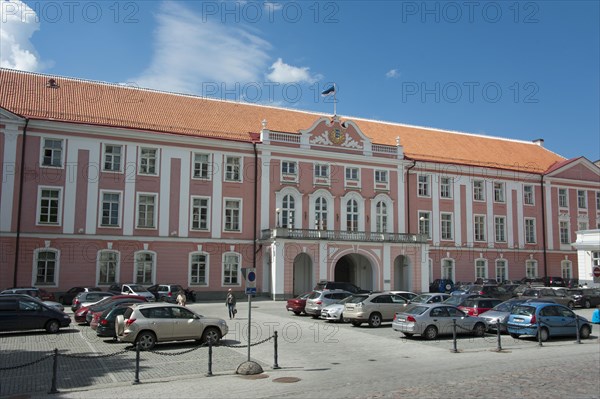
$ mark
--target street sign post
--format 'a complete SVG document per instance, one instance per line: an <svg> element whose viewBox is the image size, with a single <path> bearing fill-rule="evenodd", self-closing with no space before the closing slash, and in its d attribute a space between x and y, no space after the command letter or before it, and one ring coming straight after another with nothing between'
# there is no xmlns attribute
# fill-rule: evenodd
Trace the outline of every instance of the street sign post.
<svg viewBox="0 0 600 399"><path fill-rule="evenodd" d="M246 286L245 290L248 297L248 357L247 361L250 363L251 359L250 351L251 345L250 339L251 341L251 309L252 295L256 294L256 268L246 268L245 270Z"/></svg>

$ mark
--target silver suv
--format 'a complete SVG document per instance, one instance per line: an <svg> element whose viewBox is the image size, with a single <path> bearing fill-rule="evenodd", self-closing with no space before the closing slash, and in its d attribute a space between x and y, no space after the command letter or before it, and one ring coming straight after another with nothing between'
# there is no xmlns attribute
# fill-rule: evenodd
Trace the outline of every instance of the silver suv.
<svg viewBox="0 0 600 399"><path fill-rule="evenodd" d="M195 340L204 343L210 341L216 344L228 331L228 327L224 319L202 316L183 306L165 303L141 303L129 307L124 314L117 316L115 328L118 341L141 345L140 350L151 350L157 342Z"/></svg>
<svg viewBox="0 0 600 399"><path fill-rule="evenodd" d="M355 294L352 299L345 303L345 307L343 313L345 319L351 322L355 326L357 327L367 321L370 327L379 327L382 322L393 320L395 313L403 311L408 301L399 295L393 294L389 292L381 292L369 294Z"/></svg>
<svg viewBox="0 0 600 399"><path fill-rule="evenodd" d="M352 293L350 292L338 289L332 290L315 290L311 292L307 298L305 308L305 313L312 316L314 318L318 318L320 315L323 308L340 300L352 295Z"/></svg>

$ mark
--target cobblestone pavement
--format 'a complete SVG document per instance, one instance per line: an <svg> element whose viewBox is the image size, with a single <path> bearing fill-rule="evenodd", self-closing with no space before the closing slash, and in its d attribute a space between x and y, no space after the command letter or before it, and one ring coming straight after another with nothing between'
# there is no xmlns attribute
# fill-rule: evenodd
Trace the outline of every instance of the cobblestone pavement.
<svg viewBox="0 0 600 399"><path fill-rule="evenodd" d="M213 377L206 377L208 366L208 348L197 348L190 342L157 345L157 353L141 352L140 384L132 386L135 375L135 353L124 350L127 345L96 337L90 327L74 325L56 336L38 332L0 334L0 368L42 360L27 367L0 371L0 397L43 397L50 390L52 376L52 357L48 357L56 347L60 354L82 356L89 358L59 356L57 388L61 392L53 396L64 398L95 398L118 397L139 398L162 396L230 398L235 397L298 397L321 396L326 389L328 397L353 398L468 398L473 397L496 398L600 398L600 361L599 326L595 325L592 338L576 344L572 338L551 340L540 347L535 339L514 339L502 335L502 352L497 352L497 337L491 334L483 338L461 337L457 342L458 353L452 353L453 343L448 337L429 342L418 338L407 339L387 325L377 329L330 323L308 317L297 317L285 311L284 302L258 301L252 304L251 343L266 340L277 330L279 335L278 356L279 369L274 369L274 348L272 340L251 348L252 359L260 364L266 372L259 376L240 376L234 373L247 358L247 325L247 304L238 302L238 318L228 321L230 332L223 343L236 347L213 347ZM222 303L191 304L194 309L205 315L225 316L226 310ZM586 317L591 318L591 311L580 310Z"/></svg>

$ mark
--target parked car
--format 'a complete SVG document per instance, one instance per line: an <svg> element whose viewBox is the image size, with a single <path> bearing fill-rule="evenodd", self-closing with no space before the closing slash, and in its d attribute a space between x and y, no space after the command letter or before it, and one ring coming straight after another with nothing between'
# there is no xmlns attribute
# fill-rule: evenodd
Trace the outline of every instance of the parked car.
<svg viewBox="0 0 600 399"><path fill-rule="evenodd" d="M306 292L296 297L288 299L286 305L287 310L292 312L296 315L300 315L301 313L305 312L306 301L311 292Z"/></svg>
<svg viewBox="0 0 600 399"><path fill-rule="evenodd" d="M442 302L450 298L450 294L442 293L425 293L417 296L409 301L410 305L414 304L437 303Z"/></svg>
<svg viewBox="0 0 600 399"><path fill-rule="evenodd" d="M123 301L118 300L106 304L106 306L103 306L103 310L95 311L90 311L87 316L85 320L89 320L89 325L93 330L97 330L100 320L101 316L106 312L111 310L119 306L126 306L124 307L130 306L134 304L147 302L141 299L135 299L130 297L130 299L126 299Z"/></svg>
<svg viewBox="0 0 600 399"><path fill-rule="evenodd" d="M150 302L155 301L155 295L150 292L143 286L139 284L123 284L121 288L121 295L127 295L142 296L146 298Z"/></svg>
<svg viewBox="0 0 600 399"><path fill-rule="evenodd" d="M38 300L24 297L20 295L2 295L0 298L0 331L18 331L27 330L44 329L49 333L57 333L60 328L68 327L71 322L71 318L66 314L54 308L48 306Z"/></svg>
<svg viewBox="0 0 600 399"><path fill-rule="evenodd" d="M116 319L118 315L123 315L130 305L128 302L123 304L119 304L113 308L107 309L103 312L99 318L97 323L96 332L97 336L102 337L111 337L116 339L116 334L115 325Z"/></svg>
<svg viewBox="0 0 600 399"><path fill-rule="evenodd" d="M566 285L564 279L561 277L554 277L548 276L543 278L544 285L548 287L565 287Z"/></svg>
<svg viewBox="0 0 600 399"><path fill-rule="evenodd" d="M73 300L79 293L84 292L98 291L102 291L101 288L97 287L73 287L63 294L59 296L59 300L58 301L63 304L66 305L72 304Z"/></svg>
<svg viewBox="0 0 600 399"><path fill-rule="evenodd" d="M196 313L187 307L165 303L145 303L128 307L123 316L117 316L116 325L117 339L122 342L135 343L139 344L141 350L151 350L157 342L191 340L216 343L228 333L228 326L222 318L206 317Z"/></svg>
<svg viewBox="0 0 600 399"><path fill-rule="evenodd" d="M153 294L156 301L173 303L177 303L177 296L180 291L183 291L185 294L185 291L181 285L175 284L155 284L157 285L149 286L147 290Z"/></svg>
<svg viewBox="0 0 600 399"><path fill-rule="evenodd" d="M343 290L352 293L352 294L357 293L366 293L370 291L364 290L354 284L347 282L328 281L320 280L316 285L313 290L319 291L328 290Z"/></svg>
<svg viewBox="0 0 600 399"><path fill-rule="evenodd" d="M590 337L592 330L592 325L586 318L576 315L572 310L565 306L554 303L526 302L513 308L509 316L507 323L507 329L512 338L516 338L525 335L538 337L542 342L547 341L550 337L561 336L576 336L578 324L580 338L585 339Z"/></svg>
<svg viewBox="0 0 600 399"><path fill-rule="evenodd" d="M132 295L125 295L120 298L117 296L110 297L108 301L105 304L104 302L91 306L86 316L86 324L90 325L95 314L101 312L118 304L123 303L127 303L148 302L147 297Z"/></svg>
<svg viewBox="0 0 600 399"><path fill-rule="evenodd" d="M525 284L531 286L531 287L540 286L544 286L544 279L542 278L537 277L535 278L529 278L525 277L520 280L521 284Z"/></svg>
<svg viewBox="0 0 600 399"><path fill-rule="evenodd" d="M475 298L479 298L483 296L484 295L476 294L471 294L467 293L459 295L454 295L454 291L448 298L442 301L442 303L454 306L459 306L468 299Z"/></svg>
<svg viewBox="0 0 600 399"><path fill-rule="evenodd" d="M392 321L395 313L403 309L408 302L404 297L386 292L379 292L370 294L358 295L354 295L349 301L344 304L344 318L352 323L353 326L357 327L366 322L372 327L376 328L381 326L381 322Z"/></svg>
<svg viewBox="0 0 600 399"><path fill-rule="evenodd" d="M527 299L537 299L544 300L548 299L560 304L567 306L572 309L575 305L575 300L570 296L563 290L555 290L551 288L547 287L540 287L536 288L531 288L524 291L521 297Z"/></svg>
<svg viewBox="0 0 600 399"><path fill-rule="evenodd" d="M474 284L479 285L498 285L498 281L496 279L484 278L477 278L474 283Z"/></svg>
<svg viewBox="0 0 600 399"><path fill-rule="evenodd" d="M305 313L312 316L312 317L317 318L320 316L321 310L324 307L334 303L353 294L350 292L339 289L331 290L327 289L325 290L315 290L311 292L307 298L305 308Z"/></svg>
<svg viewBox="0 0 600 399"><path fill-rule="evenodd" d="M479 316L485 320L489 331L497 331L498 321L500 324L500 333L507 332L506 324L511 311L516 306L527 302L531 302L531 299L516 298L512 298L497 305L492 309L487 311ZM554 303L550 300L547 300L548 303Z"/></svg>
<svg viewBox="0 0 600 399"><path fill-rule="evenodd" d="M596 307L600 305L600 289L586 288L578 288L574 289L568 289L566 294L573 298L575 306L587 308Z"/></svg>
<svg viewBox="0 0 600 399"><path fill-rule="evenodd" d="M58 310L62 312L64 312L64 306L60 303L52 301L44 301L37 297L34 297L27 294L15 294L10 292L6 292L4 291L0 293L0 296L6 296L21 297L38 301L50 307Z"/></svg>
<svg viewBox="0 0 600 399"><path fill-rule="evenodd" d="M477 336L482 336L485 334L487 327L484 319L476 316L470 316L454 306L437 303L432 304L421 304L410 307L401 312L397 312L392 323L392 328L396 331L402 332L405 336L410 337L414 335L420 335L426 339L431 340L435 339L440 335L446 335L453 334L454 324L454 319L456 322L456 330L457 334L463 334L468 333Z"/></svg>
<svg viewBox="0 0 600 399"><path fill-rule="evenodd" d="M470 316L478 316L490 310L496 306L503 302L501 299L481 297L477 298L471 298L467 299L457 307Z"/></svg>
<svg viewBox="0 0 600 399"><path fill-rule="evenodd" d="M56 298L55 298L54 294L42 288L32 287L16 287L10 288L1 292L5 293L24 294L29 295L33 297L39 298L43 301L51 301L56 302Z"/></svg>
<svg viewBox="0 0 600 399"><path fill-rule="evenodd" d="M398 295L404 298L408 301L409 301L418 296L418 294L408 291L402 291L392 290L387 292L396 295Z"/></svg>
<svg viewBox="0 0 600 399"><path fill-rule="evenodd" d="M454 284L452 280L450 279L436 279L430 284L429 288L429 292L432 293L449 293L453 291L454 289Z"/></svg>
<svg viewBox="0 0 600 399"><path fill-rule="evenodd" d="M110 292L100 291L88 291L86 292L82 292L77 295L72 301L71 305L71 309L74 313L82 306L88 306L97 302L104 298L116 295Z"/></svg>
<svg viewBox="0 0 600 399"><path fill-rule="evenodd" d="M321 313L319 317L325 320L339 322L344 322L344 310L345 304L353 298L353 296L349 296L343 299L342 299L335 303L326 306L322 308Z"/></svg>
<svg viewBox="0 0 600 399"><path fill-rule="evenodd" d="M508 291L503 287L496 285L474 285L466 292L476 294L493 298L501 299L502 301L507 300L513 297L513 293Z"/></svg>
<svg viewBox="0 0 600 399"><path fill-rule="evenodd" d="M123 300L129 300L133 297L129 295L114 295L109 297L106 297L94 304L89 306L82 306L75 312L74 316L75 322L80 323L89 324L89 321L91 321L91 315L88 321L88 313L90 312L99 311L101 308L114 301L118 301L123 302ZM146 302L146 297L134 297L137 299L142 299Z"/></svg>

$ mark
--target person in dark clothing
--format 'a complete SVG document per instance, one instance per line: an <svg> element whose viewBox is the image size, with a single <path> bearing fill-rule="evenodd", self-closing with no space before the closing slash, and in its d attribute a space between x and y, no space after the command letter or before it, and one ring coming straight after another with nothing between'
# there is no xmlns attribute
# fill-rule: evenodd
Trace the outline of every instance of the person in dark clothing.
<svg viewBox="0 0 600 399"><path fill-rule="evenodd" d="M226 299L226 303L225 303L228 308L229 316L230 319L235 318L235 314L237 313L236 304L236 299L230 288L228 292Z"/></svg>

